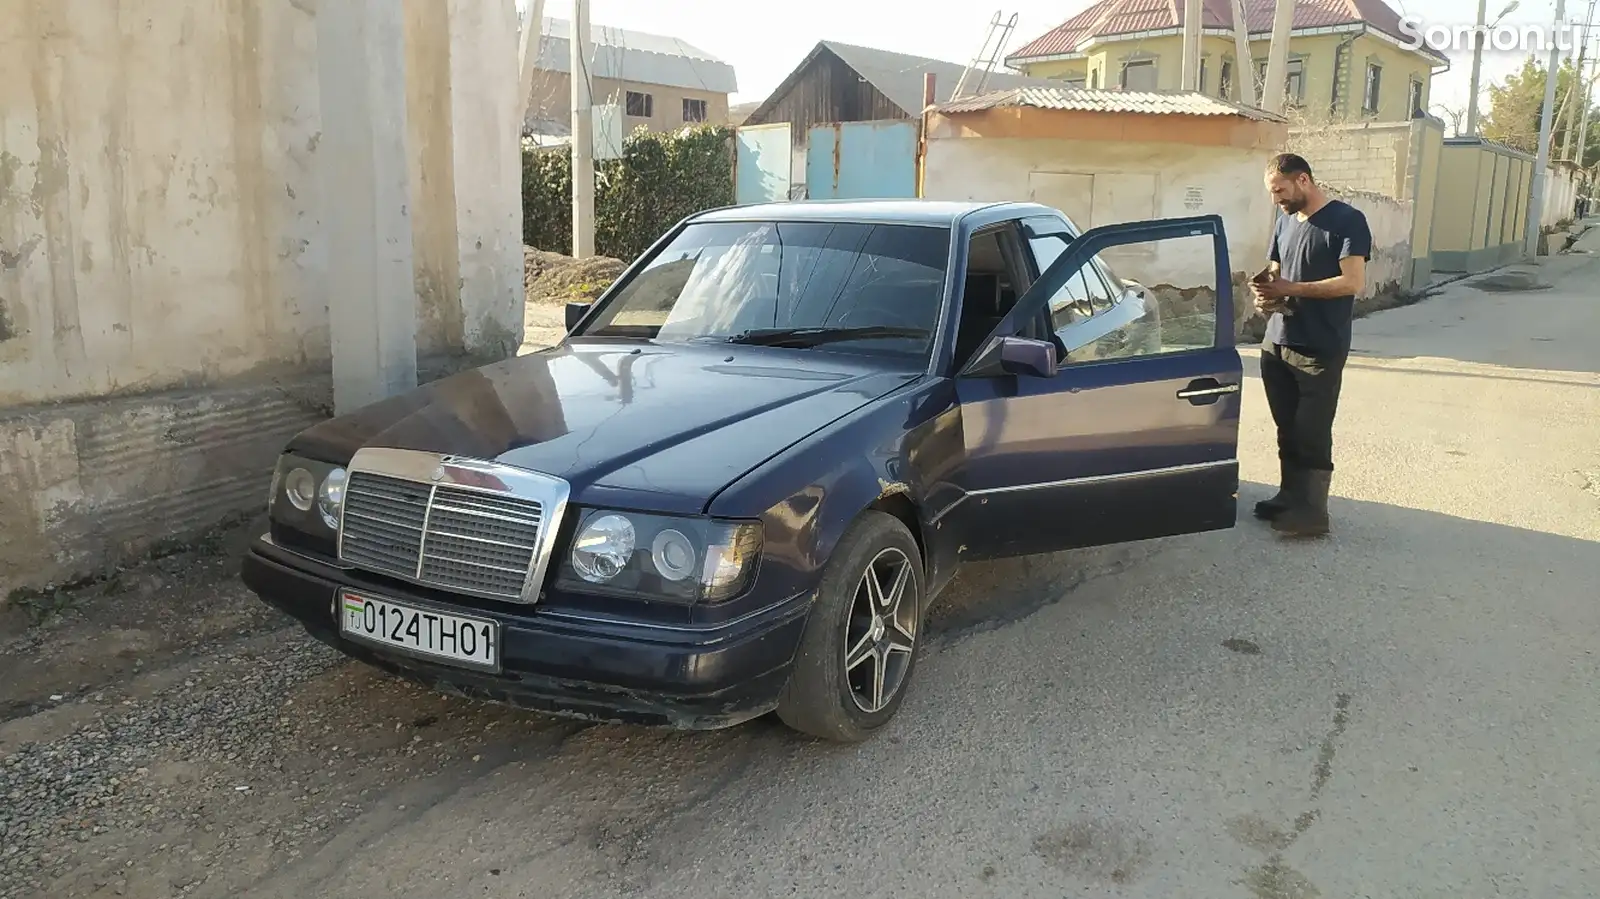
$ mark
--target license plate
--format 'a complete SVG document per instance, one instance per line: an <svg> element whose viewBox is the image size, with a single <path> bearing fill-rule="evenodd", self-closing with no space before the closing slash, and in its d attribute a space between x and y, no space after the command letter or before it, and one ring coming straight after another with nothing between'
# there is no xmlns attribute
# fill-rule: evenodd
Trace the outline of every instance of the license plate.
<svg viewBox="0 0 1600 899"><path fill-rule="evenodd" d="M442 612L346 591L340 594L340 631L346 637L420 657L475 668L497 670L499 666L499 625L491 620Z"/></svg>

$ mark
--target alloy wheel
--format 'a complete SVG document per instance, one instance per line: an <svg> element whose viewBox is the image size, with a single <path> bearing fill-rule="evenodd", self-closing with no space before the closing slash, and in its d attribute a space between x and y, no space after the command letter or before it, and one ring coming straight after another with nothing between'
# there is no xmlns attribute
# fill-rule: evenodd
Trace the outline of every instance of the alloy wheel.
<svg viewBox="0 0 1600 899"><path fill-rule="evenodd" d="M917 637L918 600L913 591L912 563L902 550L892 547L879 552L866 567L855 591L846 628L844 668L852 699L862 712L873 715L887 706L903 686L910 668Z"/></svg>

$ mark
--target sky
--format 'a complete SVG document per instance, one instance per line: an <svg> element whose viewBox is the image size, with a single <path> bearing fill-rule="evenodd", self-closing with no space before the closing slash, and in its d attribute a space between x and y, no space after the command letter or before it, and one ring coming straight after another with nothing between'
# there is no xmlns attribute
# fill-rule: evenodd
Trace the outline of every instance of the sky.
<svg viewBox="0 0 1600 899"><path fill-rule="evenodd" d="M825 39L965 63L978 55L996 11L1003 9L1002 21L1016 12L1019 22L1006 43L1006 52L1014 50L1091 5L1094 0L992 0L994 6L917 0L590 0L591 23L679 37L734 66L739 85L733 103L762 101L819 41ZM1471 26L1477 13L1473 0L1386 0L1400 14L1413 16L1425 25ZM1469 50L1452 53L1451 71L1434 78L1433 103L1465 108L1472 62ZM1548 24L1554 19L1555 0L1523 0L1503 21L1509 25ZM1482 82L1489 84L1520 67L1525 51L1485 49ZM545 16L571 17L572 0L546 0ZM1567 19L1580 19L1589 7L1580 0L1568 2ZM1488 16L1492 21L1508 0L1489 0Z"/></svg>

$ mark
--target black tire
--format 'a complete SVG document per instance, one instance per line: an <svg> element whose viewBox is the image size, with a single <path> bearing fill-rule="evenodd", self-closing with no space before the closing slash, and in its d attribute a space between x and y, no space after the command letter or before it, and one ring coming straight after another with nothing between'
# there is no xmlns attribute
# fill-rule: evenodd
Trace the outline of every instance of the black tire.
<svg viewBox="0 0 1600 899"><path fill-rule="evenodd" d="M880 511L864 512L845 533L828 563L788 681L776 711L784 724L804 734L835 742L856 743L868 739L894 717L911 683L922 645L925 604L923 563L914 537L899 520ZM868 618L861 611L873 601L864 584L869 565L874 565L875 584L897 577L902 559L906 573L897 620L875 614ZM866 647L866 656L853 667L846 663L851 643L859 654ZM872 686L881 684L882 697L871 695ZM892 695L886 688L892 679Z"/></svg>

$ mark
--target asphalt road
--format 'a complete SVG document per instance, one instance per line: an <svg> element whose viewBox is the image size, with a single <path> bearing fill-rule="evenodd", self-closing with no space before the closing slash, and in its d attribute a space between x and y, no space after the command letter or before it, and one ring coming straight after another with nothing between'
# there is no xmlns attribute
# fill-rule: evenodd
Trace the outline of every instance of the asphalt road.
<svg viewBox="0 0 1600 899"><path fill-rule="evenodd" d="M681 734L550 720L420 695L351 664L328 668L266 714L306 764L272 755L272 767L301 773L197 781L208 812L137 853L86 876L47 895L111 895L145 867L193 846L194 895L285 897L727 897L812 896L1049 899L1072 896L1298 899L1318 897L1600 896L1600 654L1600 303L1593 290L1600 260L1570 255L1530 271L1553 286L1527 291L1514 271L1483 288L1458 283L1430 300L1360 321L1336 434L1335 535L1319 542L1282 542L1247 514L1276 475L1265 403L1253 374L1245 396L1241 525L1227 532L975 568L963 574L934 612L937 635L893 731L866 745L842 749L803 742L767 721L715 734ZM329 792L375 759L406 760L424 707L452 743L450 760L350 789L336 816L305 779L322 768ZM276 786L289 817L315 836L291 852L269 849L260 819ZM214 826L262 848L206 854ZM168 895L180 880L149 880L125 895ZM190 815L161 812L169 829Z"/></svg>

